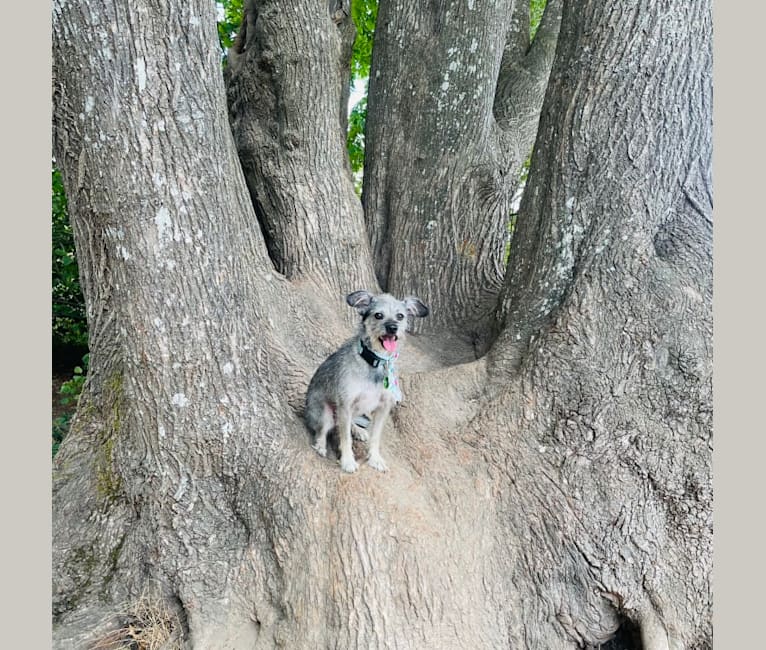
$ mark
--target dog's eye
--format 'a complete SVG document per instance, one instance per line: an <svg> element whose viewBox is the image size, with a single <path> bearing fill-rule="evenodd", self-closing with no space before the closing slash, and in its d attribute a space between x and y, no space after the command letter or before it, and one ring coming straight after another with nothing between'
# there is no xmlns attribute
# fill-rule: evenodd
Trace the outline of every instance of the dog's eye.
<svg viewBox="0 0 766 650"><path fill-rule="evenodd" d="M374 315L375 318L379 320L383 319L383 314L380 312L376 312Z"/></svg>
<svg viewBox="0 0 766 650"><path fill-rule="evenodd" d="M404 316L402 313L397 313L396 315L396 319L400 321L403 320Z"/></svg>

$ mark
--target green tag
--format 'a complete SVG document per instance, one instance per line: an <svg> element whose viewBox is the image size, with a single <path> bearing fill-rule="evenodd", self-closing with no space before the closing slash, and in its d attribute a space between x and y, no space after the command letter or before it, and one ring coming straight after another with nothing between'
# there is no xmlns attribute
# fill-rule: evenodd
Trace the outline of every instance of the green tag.
<svg viewBox="0 0 766 650"><path fill-rule="evenodd" d="M385 376L383 379L383 384L384 388L388 389L389 387L389 380L388 376Z"/></svg>

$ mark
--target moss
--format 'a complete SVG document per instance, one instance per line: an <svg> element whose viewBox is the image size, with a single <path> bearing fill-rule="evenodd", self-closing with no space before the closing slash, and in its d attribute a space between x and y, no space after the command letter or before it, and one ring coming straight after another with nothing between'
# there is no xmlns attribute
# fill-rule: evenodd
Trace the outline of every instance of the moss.
<svg viewBox="0 0 766 650"><path fill-rule="evenodd" d="M123 379L121 373L115 372L105 382L105 402L108 406L106 410L109 414L107 423L99 436L99 448L96 455L95 463L96 485L97 494L108 504L114 501L120 493L122 485L122 480L114 469L114 453L116 440L122 427L123 397Z"/></svg>
<svg viewBox="0 0 766 650"><path fill-rule="evenodd" d="M121 373L116 371L105 381L104 386L106 394L106 400L112 402L112 407L113 415L119 418L119 411L122 406L123 394L123 378Z"/></svg>
<svg viewBox="0 0 766 650"><path fill-rule="evenodd" d="M102 384L100 393L89 393L78 408L77 425L87 437L80 441L83 448L92 445L93 453L91 468L98 508L106 510L122 495L122 480L116 469L116 446L123 428L125 408L122 374L115 372ZM107 599L109 588L118 572L118 564L126 538L125 533L111 546L105 546L101 533L97 531L92 545L76 547L67 556L65 570L68 577L66 592L54 597L54 616L59 616L78 607L84 599L89 598L89 593L97 590L101 599Z"/></svg>
<svg viewBox="0 0 766 650"><path fill-rule="evenodd" d="M114 437L109 437L100 447L96 460L96 489L99 496L106 501L111 502L118 496L121 486L121 479L116 473L113 468L114 457Z"/></svg>

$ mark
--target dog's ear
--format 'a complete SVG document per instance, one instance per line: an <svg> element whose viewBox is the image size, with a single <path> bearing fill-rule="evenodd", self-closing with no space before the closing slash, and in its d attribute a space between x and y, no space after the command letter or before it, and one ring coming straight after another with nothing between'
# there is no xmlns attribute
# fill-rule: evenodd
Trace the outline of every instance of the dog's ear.
<svg viewBox="0 0 766 650"><path fill-rule="evenodd" d="M357 291L350 294L345 298L348 305L356 309L361 313L364 313L369 307L374 297L370 292L363 290Z"/></svg>
<svg viewBox="0 0 766 650"><path fill-rule="evenodd" d="M429 313L429 308L418 298L414 296L407 296L404 300L408 313L417 317L426 317Z"/></svg>

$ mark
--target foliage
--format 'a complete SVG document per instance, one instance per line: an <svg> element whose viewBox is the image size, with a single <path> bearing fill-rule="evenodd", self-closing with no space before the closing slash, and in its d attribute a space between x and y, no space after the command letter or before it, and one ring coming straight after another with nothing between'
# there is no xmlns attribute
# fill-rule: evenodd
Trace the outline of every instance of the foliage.
<svg viewBox="0 0 766 650"><path fill-rule="evenodd" d="M243 0L224 0L216 2L218 13L218 20L217 27L220 46L225 56L226 50L232 47L238 30L242 22L243 10Z"/></svg>
<svg viewBox="0 0 766 650"><path fill-rule="evenodd" d="M529 154L522 165L519 178L519 182L520 186L525 185L528 178L529 173L531 165L532 157L534 152L534 148Z"/></svg>
<svg viewBox="0 0 766 650"><path fill-rule="evenodd" d="M89 354L85 354L82 358L83 365L75 367L73 371L73 375L72 379L62 384L60 392L64 396L61 400L61 404L65 406L77 401L84 385L86 377L89 360Z"/></svg>
<svg viewBox="0 0 766 650"><path fill-rule="evenodd" d="M66 413L54 419L52 427L52 458L55 457L60 447L61 443L68 432L72 415L71 413Z"/></svg>
<svg viewBox="0 0 766 650"><path fill-rule="evenodd" d="M530 41L533 40L538 28L543 15L547 0L530 0L529 14L530 18Z"/></svg>
<svg viewBox="0 0 766 650"><path fill-rule="evenodd" d="M357 103L353 108L349 116L348 124L347 145L351 167L356 176L363 170L365 143L364 137L367 112L367 89L365 84L365 94Z"/></svg>
<svg viewBox="0 0 766 650"><path fill-rule="evenodd" d="M357 30L353 48L351 67L351 82L369 77L373 44L373 39L378 10L378 0L351 0L351 14Z"/></svg>
<svg viewBox="0 0 766 650"><path fill-rule="evenodd" d="M79 281L79 272L75 256L74 240L68 216L66 199L60 173L55 168L52 172L52 329L54 341L66 345L87 347L88 338L85 305Z"/></svg>
<svg viewBox="0 0 766 650"><path fill-rule="evenodd" d="M364 95L354 106L349 116L348 125L347 142L350 164L355 176L355 189L357 194L361 194L361 177L364 164L365 142L364 137L367 112L367 105L368 79L370 71L375 27L378 11L378 0L352 0L351 7L352 18L356 27L356 36L353 47L351 66L351 83L364 80Z"/></svg>
<svg viewBox="0 0 766 650"><path fill-rule="evenodd" d="M85 354L82 358L82 366L75 367L73 371L73 378L63 383L60 389L62 396L60 403L64 406L75 406L80 395L85 382L89 360L89 354ZM55 457L61 443L69 430L72 413L68 412L54 419L52 426L52 456Z"/></svg>

